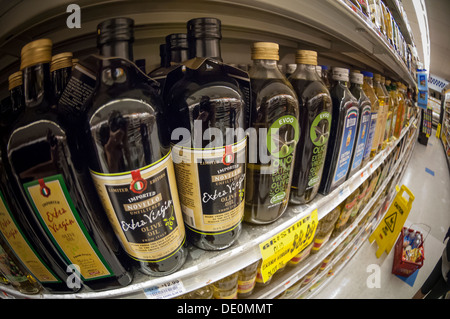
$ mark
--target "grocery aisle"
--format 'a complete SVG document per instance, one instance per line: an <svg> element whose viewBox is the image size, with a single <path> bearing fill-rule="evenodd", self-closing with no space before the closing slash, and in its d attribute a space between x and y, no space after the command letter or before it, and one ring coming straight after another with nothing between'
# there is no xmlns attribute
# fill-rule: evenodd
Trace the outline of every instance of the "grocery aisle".
<svg viewBox="0 0 450 319"><path fill-rule="evenodd" d="M421 286L431 272L442 253L444 246L442 242L450 223L449 205L450 201L450 176L441 143L435 136L435 130L425 146L417 142L409 164L399 185L405 184L415 195L415 200L405 225L415 225L412 227L427 233L427 227L418 224L422 223L431 227L431 231L424 243L425 257L424 265L419 271L412 287L391 273L393 262L393 248L388 256L384 253L378 260L375 255L377 248L376 241L371 244L367 239L348 263L321 291L316 294L313 298L335 298L339 299L350 298L356 299L363 298L389 299L393 298L406 299L411 298ZM369 288L376 273L379 274L379 283L378 287Z"/></svg>

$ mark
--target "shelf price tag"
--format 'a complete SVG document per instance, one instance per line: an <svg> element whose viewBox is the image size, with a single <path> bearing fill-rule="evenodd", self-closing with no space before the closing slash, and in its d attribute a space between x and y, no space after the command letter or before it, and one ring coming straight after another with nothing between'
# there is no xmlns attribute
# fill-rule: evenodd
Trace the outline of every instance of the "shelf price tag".
<svg viewBox="0 0 450 319"><path fill-rule="evenodd" d="M318 214L316 208L312 213L270 238L259 245L262 258L261 271L263 282L267 282L277 270L282 268L288 261L298 254L312 242L318 223Z"/></svg>
<svg viewBox="0 0 450 319"><path fill-rule="evenodd" d="M174 280L158 285L154 286L144 289L145 296L149 299L169 299L182 294L186 292L186 290L181 280Z"/></svg>

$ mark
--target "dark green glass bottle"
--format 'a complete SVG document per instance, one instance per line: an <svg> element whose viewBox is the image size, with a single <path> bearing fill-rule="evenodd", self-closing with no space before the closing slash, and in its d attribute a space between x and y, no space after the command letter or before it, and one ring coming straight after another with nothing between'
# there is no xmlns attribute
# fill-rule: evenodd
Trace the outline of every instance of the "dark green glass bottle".
<svg viewBox="0 0 450 319"><path fill-rule="evenodd" d="M296 155L290 200L294 204L304 204L309 202L316 196L321 180L325 158L329 141L330 130L332 119L332 105L330 95L328 90L316 71L317 59L317 52L308 50L298 50L296 54L297 69L291 76L289 80L297 94L299 102L299 114L300 136L296 151Z"/></svg>

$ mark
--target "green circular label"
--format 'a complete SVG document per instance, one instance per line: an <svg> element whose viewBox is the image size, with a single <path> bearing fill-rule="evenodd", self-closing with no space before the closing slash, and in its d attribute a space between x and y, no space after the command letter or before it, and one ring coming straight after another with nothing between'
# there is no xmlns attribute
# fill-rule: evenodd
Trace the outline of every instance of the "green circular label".
<svg viewBox="0 0 450 319"><path fill-rule="evenodd" d="M285 157L289 155L294 151L299 138L300 131L298 121L296 117L291 115L286 115L281 117L274 122L269 129L267 137L267 146L268 150L274 157L281 158Z"/></svg>
<svg viewBox="0 0 450 319"><path fill-rule="evenodd" d="M310 130L310 137L313 144L317 146L321 146L327 143L329 136L330 129L331 123L331 114L328 112L323 112L316 116L316 117L312 123Z"/></svg>

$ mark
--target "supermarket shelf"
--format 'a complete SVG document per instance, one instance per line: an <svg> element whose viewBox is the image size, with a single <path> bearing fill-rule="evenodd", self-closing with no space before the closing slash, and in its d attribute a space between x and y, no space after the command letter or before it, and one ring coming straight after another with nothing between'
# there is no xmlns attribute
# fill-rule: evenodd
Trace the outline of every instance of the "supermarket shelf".
<svg viewBox="0 0 450 319"><path fill-rule="evenodd" d="M389 69L395 72L402 80L407 81L414 89L416 81L413 75L409 71L404 61L381 32L381 31L374 27L370 19L362 14L353 10L348 4L349 1L345 0L327 0L330 4L344 13L348 19L345 20L352 20L357 26L360 33L366 34L367 38L376 43L372 46L373 50L369 54L373 55ZM363 53L368 48L360 48ZM357 37L354 41L360 41Z"/></svg>
<svg viewBox="0 0 450 319"><path fill-rule="evenodd" d="M338 256L334 257L331 263L317 276L306 286L302 288L302 290L297 292L296 296L300 296L305 293L319 281L323 276L327 275L332 266L346 254L345 251L352 249L351 253L347 256L347 260L334 270L333 275L327 278L317 287L310 292L305 298L314 298L346 265L357 252L360 247L364 244L365 240L369 237L373 230L377 228L382 219L383 215L380 215L378 219L374 219L361 229L352 241ZM406 155L408 158L404 162L398 181L401 179L411 158L416 143L412 143L417 139L418 131L417 129L416 132L410 141L406 149L412 145L413 145ZM373 198L377 198L381 195L382 191L388 184L390 179L396 177L394 176L398 168L396 167L391 176L386 179L376 195ZM383 201L382 204L374 209L375 212L385 203ZM388 202L392 202L393 198L392 199Z"/></svg>
<svg viewBox="0 0 450 319"><path fill-rule="evenodd" d="M212 15L222 20L223 28L223 57L239 54L247 60L250 56L248 44L254 41L273 41L292 54L296 48L307 47L319 51L319 56L341 61L347 65L374 70L394 79L402 79L414 87L415 79L410 73L402 59L374 27L369 19L350 8L347 0L301 1L279 0L194 0L190 1L172 0L161 1L113 0L92 1L80 0L76 3L82 7L82 29L66 29L66 7L73 1L63 0L41 0L38 7L29 0L17 1L6 9L0 9L4 28L0 28L0 86L5 87L8 75L17 70L21 46L38 37L50 37L54 43L54 52L71 51L80 58L95 52L95 37L96 25L104 19L119 15L133 18L136 24L135 39L135 56L156 62L160 44L166 34L185 31L185 21L198 16ZM244 224L243 231L237 243L226 250L218 252L207 252L190 246L188 258L182 269L171 275L163 277L150 277L136 272L133 284L126 287L96 293L87 289L77 294L56 295L44 292L38 295L24 295L7 286L0 286L0 290L18 298L48 298L57 299L86 298L120 298L127 297L146 298L145 291L156 286L172 282L178 282L179 294L197 289L220 279L260 259L259 244L308 215L317 208L320 220L343 201L367 179L381 164L398 143L400 138L380 153L362 169L328 196L319 195L308 205L290 206L284 215L274 223L265 226ZM409 132L409 127L402 131L402 137ZM274 291L266 296L275 296Z"/></svg>
<svg viewBox="0 0 450 319"><path fill-rule="evenodd" d="M378 167L406 134L409 130L409 126L404 128L401 137L380 153L370 162L350 179L345 182L338 188L327 196L318 195L309 205L289 206L286 212L280 219L269 225L252 225L244 223L242 234L233 246L223 251L215 252L209 252L189 246L189 255L186 262L182 268L174 274L163 277L150 277L137 272L133 284L126 287L99 292L88 291L86 287L83 292L72 294L55 294L43 293L36 295L24 295L9 287L0 287L1 290L18 298L46 299L99 298L113 298L126 297L145 298L145 290L167 283L177 282L178 295L197 289L223 278L261 259L259 244L275 235L308 215L317 208L319 221L343 201L367 179ZM418 120L414 119L411 124L416 125Z"/></svg>
<svg viewBox="0 0 450 319"><path fill-rule="evenodd" d="M385 0L385 4L389 7L391 13L398 25L406 42L409 44L414 45L414 39L412 31L405 11L403 8L403 6L399 0Z"/></svg>
<svg viewBox="0 0 450 319"><path fill-rule="evenodd" d="M250 298L273 298L275 297L293 285L307 273L319 265L323 260L327 256L337 248L352 232L356 228L358 224L371 209L384 189L397 172L403 161L398 161L390 171L389 175L385 179L383 183L352 224L348 227L338 236L329 240L328 243L315 254L311 254L302 264L293 268L288 267L278 276L276 274L269 287L265 287L258 289L252 294ZM407 146L404 147L405 151L415 140L415 138L411 136ZM299 290L298 296L310 286L309 284ZM409 156L412 152L411 150L409 154L402 156ZM405 130L402 137L408 132ZM334 257L334 261L340 258ZM278 284L274 285L276 281ZM390 153L389 151L386 156Z"/></svg>
<svg viewBox="0 0 450 319"><path fill-rule="evenodd" d="M324 282L320 283L320 286L316 288L307 294L306 297L308 299L314 298L314 296L318 294L340 271L345 268L350 259L354 256L365 241L369 236L371 234L364 229L361 229L360 231L344 250L334 257L332 262L306 286L299 290L295 297L300 298L304 294L308 293L309 288L310 289L318 282L324 277L328 275L328 273L337 262L346 255L346 260L334 270L332 275L326 278ZM376 221L372 221L368 226L369 227L373 225Z"/></svg>
<svg viewBox="0 0 450 319"><path fill-rule="evenodd" d="M127 16L135 20L135 57L147 59L147 64L157 65L159 61L159 45L167 34L177 32L185 32L186 21L192 18L208 15L221 19L223 28L222 52L225 62L234 63L233 58L238 56L244 63L250 60L249 43L256 41L274 41L281 45L281 55L293 58L296 48L309 48L319 51L319 63L321 58L329 59L348 67L365 69L381 73L396 80L404 80L414 88L415 79L408 70L404 62L390 44L374 27L370 19L352 9L348 4L348 0L298 1L284 0L194 0L188 1L174 0L158 1L118 0L76 1L81 8L82 25L80 29L70 29L66 27L67 7L73 1L65 0L41 0L38 7L30 0L19 1L2 15L3 27L0 31L0 85L6 83L8 75L16 71L19 66L20 50L29 41L42 37L52 38L55 53L70 51L80 58L96 52L95 41L97 24L108 17L119 16Z"/></svg>

